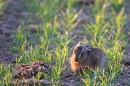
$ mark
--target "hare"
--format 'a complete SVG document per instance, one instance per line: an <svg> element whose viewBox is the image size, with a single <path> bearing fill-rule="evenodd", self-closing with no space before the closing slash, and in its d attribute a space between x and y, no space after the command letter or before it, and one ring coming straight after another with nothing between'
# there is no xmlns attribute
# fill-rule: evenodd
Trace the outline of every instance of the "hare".
<svg viewBox="0 0 130 86"><path fill-rule="evenodd" d="M107 58L105 53L101 49L90 46L88 46L77 44L73 51L72 55L70 59L70 65L72 70L75 74L80 73L85 69L86 70L89 68L87 67L94 69L92 70L96 70L98 68L101 70L104 68L107 61Z"/></svg>

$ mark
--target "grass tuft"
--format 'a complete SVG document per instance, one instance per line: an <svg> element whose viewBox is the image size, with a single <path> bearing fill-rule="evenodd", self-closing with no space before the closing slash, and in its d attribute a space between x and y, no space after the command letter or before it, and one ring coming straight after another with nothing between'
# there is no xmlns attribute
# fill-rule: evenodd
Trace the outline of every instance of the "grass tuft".
<svg viewBox="0 0 130 86"><path fill-rule="evenodd" d="M40 18L41 22L37 24L35 24L35 29L37 30L33 33L30 32L32 31L26 30L26 28L27 22L23 22L20 27L19 25L18 31L15 35L14 46L11 51L14 53L19 53L20 55L16 60L17 64L20 63L26 63L39 60L45 62L49 64L53 64L53 68L51 74L46 74L44 75L52 80L52 85L59 86L58 82L60 81L61 77L61 73L65 70L64 63L68 58L69 51L73 49L68 45L72 42L77 43L79 42L74 40L73 40L70 34L71 33L75 33L72 31L76 31L77 27L77 26L81 24L79 20L78 21L76 20L80 13L82 13L83 9L81 9L77 12L76 8L77 4L77 1L71 0L38 0L32 0L30 4L30 0L26 0L25 2L26 6L30 12L31 13ZM127 44L124 40L125 36L126 36L123 32L123 30L126 18L123 14L124 10L123 5L124 7L124 0L95 0L95 4L90 6L91 12L89 9L91 15L88 15L94 18L94 21L90 21L88 25L88 23L84 23L80 29L85 29L82 32L86 33L83 40L80 41L82 41L86 40L93 46L98 47L105 51L106 54L108 58L107 67L108 65L108 69L106 72L105 70L100 73L99 71L95 71L93 75L91 71L83 72L85 77L82 81L84 82L86 86L111 86L115 79L120 73L121 61L123 53L122 51L122 47L123 47ZM10 66L6 66L0 65L0 75L2 75L3 79L4 80L0 81L1 85L2 86L6 84L8 85L11 78L11 70ZM40 79L41 74L39 73L36 79ZM29 21L29 24L34 24L32 21ZM74 34L77 35L81 35L79 34ZM110 6L106 5L110 4Z"/></svg>

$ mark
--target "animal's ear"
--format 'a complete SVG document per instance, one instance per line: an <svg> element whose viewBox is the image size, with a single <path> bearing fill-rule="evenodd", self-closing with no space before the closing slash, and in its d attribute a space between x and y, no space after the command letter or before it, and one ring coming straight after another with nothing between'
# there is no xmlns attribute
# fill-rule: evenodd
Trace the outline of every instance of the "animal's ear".
<svg viewBox="0 0 130 86"><path fill-rule="evenodd" d="M91 48L89 48L88 51L89 52L93 49Z"/></svg>
<svg viewBox="0 0 130 86"><path fill-rule="evenodd" d="M89 52L94 48L91 46L88 47L87 45L88 48L87 49L88 53Z"/></svg>
<svg viewBox="0 0 130 86"><path fill-rule="evenodd" d="M80 41L76 46L76 47L80 45Z"/></svg>

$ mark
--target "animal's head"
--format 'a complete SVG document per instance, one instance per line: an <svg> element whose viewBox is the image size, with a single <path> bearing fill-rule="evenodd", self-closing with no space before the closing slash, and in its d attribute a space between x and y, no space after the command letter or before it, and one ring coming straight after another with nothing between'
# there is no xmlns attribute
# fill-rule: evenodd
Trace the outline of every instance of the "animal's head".
<svg viewBox="0 0 130 86"><path fill-rule="evenodd" d="M73 51L72 57L73 56L75 58L75 62L79 62L80 63L87 58L88 58L89 54L89 52L93 49L92 46L89 46L81 45L78 43Z"/></svg>

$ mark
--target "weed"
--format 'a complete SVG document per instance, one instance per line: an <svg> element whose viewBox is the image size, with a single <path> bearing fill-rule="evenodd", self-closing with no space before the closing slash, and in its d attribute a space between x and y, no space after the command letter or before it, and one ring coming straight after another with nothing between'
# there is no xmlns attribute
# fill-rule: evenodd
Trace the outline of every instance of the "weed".
<svg viewBox="0 0 130 86"><path fill-rule="evenodd" d="M60 77L61 73L65 70L64 63L67 59L68 61L69 52L72 48L68 47L68 44L72 41L73 41L70 36L70 32L72 32L72 29L76 31L75 27L79 25L79 21L76 21L76 19L83 10L82 8L78 13L75 9L72 8L77 6L76 4L77 2L73 0L65 0L59 1L61 0L32 0L30 4L30 0L26 0L25 3L30 12L41 18L42 22L38 24L36 24L36 32L34 33L33 34L25 29L26 22L21 25L18 30L18 33L15 34L15 39L14 43L16 44L14 48L11 50L15 53L20 53L20 57L16 59L17 64L18 63L26 63L39 60L43 61L49 64L53 63L53 69L51 73L45 76L52 79L52 85L56 85L55 86L59 85ZM95 4L90 6L92 11L90 16L94 16L94 22L90 22L89 24L84 24L82 28L84 28L86 34L84 38L89 36L91 38L86 38L89 43L93 46L99 47L100 48L104 50L108 58L108 62L107 63L108 67L108 71L102 71L101 75L98 71L95 71L94 76L92 76L92 73L88 71L84 73L85 79L83 79L83 83L84 82L86 86L105 86L112 85L112 83L117 75L120 74L120 68L121 64L120 63L122 58L123 52L121 52L122 47L127 43L123 40L125 36L126 35L122 32L125 22L125 17L123 14L123 4L124 0L104 0L106 1L100 0L95 0ZM1 64L1 68L0 72L4 78L5 82L1 81L2 85L6 83L7 84L8 84L10 79L11 79L11 73L10 68L8 65L5 69ZM112 7L107 7L105 3L110 3ZM36 79L39 79L42 74L39 73ZM7 73L6 75L4 71L8 72ZM32 34L33 36L31 39Z"/></svg>

